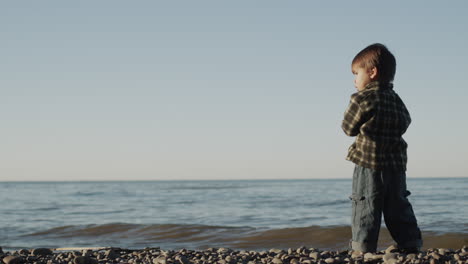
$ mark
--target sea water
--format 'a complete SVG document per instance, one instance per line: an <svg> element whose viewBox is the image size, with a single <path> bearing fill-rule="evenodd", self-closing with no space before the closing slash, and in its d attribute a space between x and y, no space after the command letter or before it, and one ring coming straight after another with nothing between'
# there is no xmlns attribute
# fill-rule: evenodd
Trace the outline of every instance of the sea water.
<svg viewBox="0 0 468 264"><path fill-rule="evenodd" d="M242 249L261 249L271 247L285 247L299 245L321 246L332 248L345 247L349 239L351 204L348 198L351 191L351 179L313 180L221 180L205 181L63 182L0 182L0 247L11 249L43 247L93 247L108 246L128 248L138 248L158 246L165 249L187 248L230 247ZM468 243L468 178L416 178L407 180L408 188L412 194L409 198L421 229L426 236L434 236L434 240L456 240Z"/></svg>

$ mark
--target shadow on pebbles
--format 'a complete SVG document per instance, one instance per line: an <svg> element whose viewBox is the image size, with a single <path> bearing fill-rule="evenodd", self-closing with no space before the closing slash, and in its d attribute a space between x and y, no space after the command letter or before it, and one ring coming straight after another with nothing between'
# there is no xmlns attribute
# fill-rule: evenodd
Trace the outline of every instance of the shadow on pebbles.
<svg viewBox="0 0 468 264"><path fill-rule="evenodd" d="M391 246L385 250L374 253L364 253L347 251L324 251L312 248L301 247L296 249L271 249L267 251L256 251L234 250L227 248L211 248L199 251L186 249L176 250L163 250L159 248L147 248L140 250L134 250L117 248L81 249L57 250L45 248L25 249L4 253L0 247L0 260L6 264L21 264L25 263L40 264L97 264L116 263L147 264L316 264L343 264L347 263L356 264L366 263L405 264L468 264L468 246L456 250L439 248L430 249L416 253L406 254L398 251L395 247Z"/></svg>

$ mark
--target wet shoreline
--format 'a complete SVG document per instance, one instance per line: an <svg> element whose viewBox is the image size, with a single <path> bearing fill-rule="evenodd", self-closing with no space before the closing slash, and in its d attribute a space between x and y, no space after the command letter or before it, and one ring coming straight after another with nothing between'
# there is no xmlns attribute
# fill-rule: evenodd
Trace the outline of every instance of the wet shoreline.
<svg viewBox="0 0 468 264"><path fill-rule="evenodd" d="M348 226L320 226L296 227L277 229L264 229L249 227L237 227L194 225L176 225L107 224L103 225L65 226L28 234L12 234L1 241L3 249L11 251L26 248L89 247L113 247L133 249L149 247L156 245L166 249L186 248L204 250L213 247L221 247L242 250L252 250L261 251L273 248L297 248L302 246L319 248L325 250L343 250L348 248L352 229ZM456 233L441 233L423 230L423 249L434 248L461 248L468 243L466 230ZM384 249L395 242L386 228L382 227L379 235L378 250Z"/></svg>

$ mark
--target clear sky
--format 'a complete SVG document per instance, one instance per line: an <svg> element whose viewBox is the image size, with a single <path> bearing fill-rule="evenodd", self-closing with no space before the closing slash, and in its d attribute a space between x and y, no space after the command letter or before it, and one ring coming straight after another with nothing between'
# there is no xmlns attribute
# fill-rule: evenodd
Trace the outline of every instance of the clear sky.
<svg viewBox="0 0 468 264"><path fill-rule="evenodd" d="M124 1L84 1L1 1L0 6L0 181L21 180L117 180L351 178L353 164L345 160L347 149L354 139L344 135L340 126L350 95L355 92L350 63L355 54L371 43L380 42L388 46L397 58L395 89L405 102L414 120L404 138L409 144L408 177L468 177L468 30L468 1Z"/></svg>

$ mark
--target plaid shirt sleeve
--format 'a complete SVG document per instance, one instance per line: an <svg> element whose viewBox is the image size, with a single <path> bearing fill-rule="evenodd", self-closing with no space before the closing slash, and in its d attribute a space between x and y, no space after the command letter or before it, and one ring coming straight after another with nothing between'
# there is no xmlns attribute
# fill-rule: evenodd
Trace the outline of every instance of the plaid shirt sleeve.
<svg viewBox="0 0 468 264"><path fill-rule="evenodd" d="M350 104L345 112L344 118L342 124L342 128L345 134L349 136L354 136L358 135L361 127L372 115L372 105L368 102L364 101L360 102L359 97L357 92L351 96Z"/></svg>

